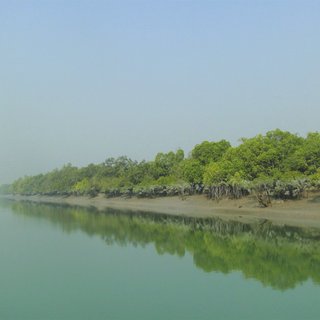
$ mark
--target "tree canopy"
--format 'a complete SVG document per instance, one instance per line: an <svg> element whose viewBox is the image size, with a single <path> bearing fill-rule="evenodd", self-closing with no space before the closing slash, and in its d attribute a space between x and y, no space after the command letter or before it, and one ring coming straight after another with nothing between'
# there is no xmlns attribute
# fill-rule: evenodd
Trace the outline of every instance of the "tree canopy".
<svg viewBox="0 0 320 320"><path fill-rule="evenodd" d="M173 195L183 193L205 192L211 196L219 194L232 195L241 195L250 193L254 190L264 190L275 196L284 197L298 197L306 187L320 190L320 132L309 133L305 138L289 132L278 129L268 132L264 135L260 134L250 138L242 138L238 146L231 146L230 142L223 140L216 142L205 141L196 145L186 158L183 150L172 151L165 153L159 152L152 161L135 161L125 156L110 158L99 164L91 164L82 168L78 168L69 164L45 174L21 178L15 181L6 191L16 194L74 194L79 195L86 194L94 196L98 193L104 193L109 196L130 195L142 196Z"/></svg>

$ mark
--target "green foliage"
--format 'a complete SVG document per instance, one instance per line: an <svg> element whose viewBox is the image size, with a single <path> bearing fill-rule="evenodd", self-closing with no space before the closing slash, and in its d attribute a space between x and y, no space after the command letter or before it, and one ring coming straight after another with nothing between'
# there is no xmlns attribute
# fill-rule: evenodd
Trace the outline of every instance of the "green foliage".
<svg viewBox="0 0 320 320"><path fill-rule="evenodd" d="M232 180L242 177L242 173L241 171L237 171L237 167L233 165L232 161L226 160L222 160L218 162L213 162L210 164L205 168L204 177L204 183L207 185L217 184L221 183L225 183L229 182L230 178Z"/></svg>
<svg viewBox="0 0 320 320"><path fill-rule="evenodd" d="M179 164L184 158L184 154L183 150L179 149L176 153L172 152L172 151L168 153L158 153L155 158L155 159L152 164L151 169L151 173L154 178L157 179L163 176L166 176L174 174Z"/></svg>
<svg viewBox="0 0 320 320"><path fill-rule="evenodd" d="M72 187L72 191L77 192L75 193L83 194L87 193L91 188L92 186L88 178L85 178L80 181L79 181Z"/></svg>
<svg viewBox="0 0 320 320"><path fill-rule="evenodd" d="M203 180L204 167L200 162L199 160L193 159L186 159L180 163L180 173L183 179L188 182L192 184L201 184Z"/></svg>
<svg viewBox="0 0 320 320"><path fill-rule="evenodd" d="M314 181L318 181L316 180L320 181L320 167L313 175L312 174L310 178Z"/></svg>
<svg viewBox="0 0 320 320"><path fill-rule="evenodd" d="M225 140L222 140L218 142L211 142L205 141L195 146L191 153L192 158L197 160L203 165L205 165L213 161L215 162L220 160L224 154L231 146L229 142Z"/></svg>
<svg viewBox="0 0 320 320"><path fill-rule="evenodd" d="M204 141L194 147L189 157L185 158L184 151L180 149L175 152L158 153L152 161L134 161L125 156L106 159L102 164L91 164L82 168L77 168L69 164L46 174L42 174L31 177L20 178L11 185L8 191L17 194L47 194L52 195L61 194L94 195L100 192L110 196L119 196L146 195L155 196L172 195L187 190L191 193L209 190L208 195L237 197L254 192L260 196L264 193L275 197L294 198L300 197L306 189L315 189L320 188L319 176L320 164L320 133L309 133L305 139L286 131L277 129L248 139L243 138L238 146L232 148L228 141L224 140L213 142Z"/></svg>
<svg viewBox="0 0 320 320"><path fill-rule="evenodd" d="M320 133L316 132L317 133L309 133L307 137L304 142L299 149L297 149L289 159L292 169L299 171L308 175L314 174L320 167Z"/></svg>
<svg viewBox="0 0 320 320"><path fill-rule="evenodd" d="M237 169L241 169L248 180L253 180L260 175L264 175L268 176L273 175L276 171L285 172L291 170L290 165L290 156L299 149L304 140L296 135L287 132L283 132L278 129L273 131L268 132L265 136L261 135L257 135L256 137L248 139L241 139L242 143L236 148L229 149L223 158L223 161L228 160L232 162Z"/></svg>

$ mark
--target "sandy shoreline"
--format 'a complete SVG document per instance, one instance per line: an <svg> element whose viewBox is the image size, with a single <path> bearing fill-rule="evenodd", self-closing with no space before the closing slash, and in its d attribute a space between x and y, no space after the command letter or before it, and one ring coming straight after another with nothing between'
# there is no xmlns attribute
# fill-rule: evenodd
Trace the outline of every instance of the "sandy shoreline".
<svg viewBox="0 0 320 320"><path fill-rule="evenodd" d="M151 199L139 198L132 198L128 199L120 198L106 198L102 195L92 198L81 196L82 197L71 196L67 197L55 196L5 196L6 199L18 201L30 201L42 203L61 204L75 205L86 207L94 207L101 211L109 208L156 213L162 213L170 215L204 218L211 217L218 217L224 220L231 220L242 221L248 223L252 223L267 219L273 223L279 225L288 225L302 227L310 227L320 229L320 192L311 194L306 198L301 200L291 201L283 201L273 202L272 207L264 208L259 208L255 199L248 197L237 200L224 199L218 202L217 201L209 200L204 196L190 196L183 199L176 197L168 197Z"/></svg>

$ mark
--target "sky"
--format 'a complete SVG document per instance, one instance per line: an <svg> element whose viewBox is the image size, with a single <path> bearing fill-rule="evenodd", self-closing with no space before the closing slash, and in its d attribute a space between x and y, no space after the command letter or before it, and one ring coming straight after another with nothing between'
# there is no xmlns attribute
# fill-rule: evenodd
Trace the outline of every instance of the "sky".
<svg viewBox="0 0 320 320"><path fill-rule="evenodd" d="M9 183L21 176L47 172L68 163L78 166L103 162L106 158L124 155L137 160L151 160L157 152L166 152L183 148L187 154L197 144L205 140L214 141L226 138L235 146L241 137L250 137L278 128L302 135L312 131L319 131L320 115L320 0L235 1L207 1L159 1L37 0L0 0L0 183Z"/></svg>

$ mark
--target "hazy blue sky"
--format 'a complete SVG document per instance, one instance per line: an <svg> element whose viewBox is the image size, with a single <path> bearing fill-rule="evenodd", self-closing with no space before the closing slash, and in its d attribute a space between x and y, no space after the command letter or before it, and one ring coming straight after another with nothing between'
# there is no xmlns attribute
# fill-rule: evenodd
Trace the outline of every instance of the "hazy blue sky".
<svg viewBox="0 0 320 320"><path fill-rule="evenodd" d="M108 157L125 154L137 160L153 158L156 152L183 148L187 153L195 144L205 140L229 139L234 145L241 136L252 136L278 127L303 135L307 132L319 130L320 116L320 1L226 1L151 1L65 1L0 0L0 184L8 182L22 175L48 171L69 162L76 165L101 162Z"/></svg>

